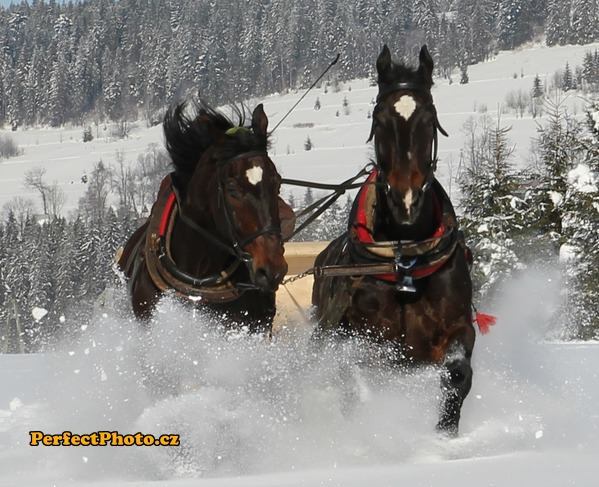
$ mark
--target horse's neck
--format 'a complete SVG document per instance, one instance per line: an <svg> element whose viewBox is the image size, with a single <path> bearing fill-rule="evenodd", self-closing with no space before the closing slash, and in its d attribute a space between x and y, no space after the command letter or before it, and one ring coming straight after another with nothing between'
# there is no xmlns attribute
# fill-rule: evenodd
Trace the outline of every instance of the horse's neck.
<svg viewBox="0 0 599 487"><path fill-rule="evenodd" d="M170 241L170 251L172 258L179 269L193 276L198 278L220 273L230 263L231 255L215 245L204 237L198 232L182 222L179 218L175 221Z"/></svg>
<svg viewBox="0 0 599 487"><path fill-rule="evenodd" d="M432 236L437 229L439 223L436 217L432 191L425 192L423 206L417 220L412 224L408 225L396 223L387 207L387 200L385 199L383 204L377 204L377 210L375 216L374 236L376 240L410 240L417 241L424 240ZM379 195L377 200L382 201L383 196Z"/></svg>

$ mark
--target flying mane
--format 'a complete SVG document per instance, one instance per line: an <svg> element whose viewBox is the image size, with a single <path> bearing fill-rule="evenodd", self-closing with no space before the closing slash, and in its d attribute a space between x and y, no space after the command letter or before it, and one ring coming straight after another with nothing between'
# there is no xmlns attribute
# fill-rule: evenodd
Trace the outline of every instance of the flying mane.
<svg viewBox="0 0 599 487"><path fill-rule="evenodd" d="M233 105L231 107L236 120L234 121L220 112L214 109L202 100L193 100L180 103L170 108L165 114L163 126L166 148L171 158L175 170L174 182L180 189L184 189L205 151L213 145L218 144L218 156L220 160L225 160L239 154L250 151L268 149L268 138L254 134L250 127L245 127L247 110L245 106L240 107ZM226 131L236 127L243 127L248 130L239 130L230 136L225 136Z"/></svg>

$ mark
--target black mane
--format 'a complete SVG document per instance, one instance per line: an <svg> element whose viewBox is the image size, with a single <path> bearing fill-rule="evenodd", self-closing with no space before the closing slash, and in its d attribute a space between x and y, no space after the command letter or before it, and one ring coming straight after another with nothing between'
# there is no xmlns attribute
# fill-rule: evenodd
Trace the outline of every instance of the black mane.
<svg viewBox="0 0 599 487"><path fill-rule="evenodd" d="M237 120L233 120L211 107L204 100L190 100L178 104L170 108L165 115L163 125L166 148L171 158L175 170L174 177L174 182L179 189L184 188L194 172L204 152L219 141L218 156L224 160L245 152L257 150L268 150L268 139L254 133L250 127L245 127L247 110L245 106L231 106L233 113ZM244 127L248 130L237 131L234 136L222 137L226 131L235 127Z"/></svg>

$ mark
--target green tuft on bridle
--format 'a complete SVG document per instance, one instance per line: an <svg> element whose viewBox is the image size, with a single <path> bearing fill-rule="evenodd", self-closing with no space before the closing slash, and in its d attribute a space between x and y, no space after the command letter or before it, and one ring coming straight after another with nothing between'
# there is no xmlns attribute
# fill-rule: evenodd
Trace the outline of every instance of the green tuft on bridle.
<svg viewBox="0 0 599 487"><path fill-rule="evenodd" d="M239 126L237 127L233 127L229 129L224 133L229 136L234 136L239 133L249 133L250 131L251 130L245 127Z"/></svg>

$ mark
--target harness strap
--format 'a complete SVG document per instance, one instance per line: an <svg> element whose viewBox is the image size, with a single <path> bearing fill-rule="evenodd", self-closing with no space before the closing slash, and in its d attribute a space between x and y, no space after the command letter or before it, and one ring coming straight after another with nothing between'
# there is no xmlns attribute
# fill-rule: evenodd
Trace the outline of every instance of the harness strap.
<svg viewBox="0 0 599 487"><path fill-rule="evenodd" d="M403 275L413 279L420 279L431 275L440 270L453 254L458 242L457 228L453 222L453 218L445 218L444 209L439 199L445 196L444 192L438 195L436 191L438 184L435 180L434 200L436 217L438 221L437 228L431 237L420 241L375 241L373 234L373 221L377 198L376 188L369 185L379 177L376 168L369 176L358 194L349 227L351 260L352 266L338 266L334 269L321 270L324 275L370 275L389 282L398 282Z"/></svg>
<svg viewBox="0 0 599 487"><path fill-rule="evenodd" d="M397 282L397 269L395 264L390 262L384 263L371 263L344 265L314 266L314 274L316 278L327 277L356 276L373 276L378 279L393 283ZM449 259L453 254L457 245L457 239L449 252L445 252L433 262L414 266L409 269L407 273L414 279L419 279L427 277L437 272Z"/></svg>
<svg viewBox="0 0 599 487"><path fill-rule="evenodd" d="M327 195L305 208L296 215L298 219L309 213L314 211L305 221L301 223L285 241L289 241L314 221L339 199L349 189L361 188L366 183L355 183L356 180L370 173L372 165L369 164L363 168L354 176L337 185L332 185L307 181L288 179L283 179L281 183L292 185L324 189L332 189L334 192Z"/></svg>
<svg viewBox="0 0 599 487"><path fill-rule="evenodd" d="M243 292L230 282L230 278L240 264L238 260L222 272L216 275L203 278L192 276L180 270L170 255L168 250L175 219L180 218L177 201L177 197L169 175L163 182L149 220L146 234L144 251L141 257L155 286L162 292L173 289L178 296L186 299L199 300L206 303L221 303L236 300Z"/></svg>

